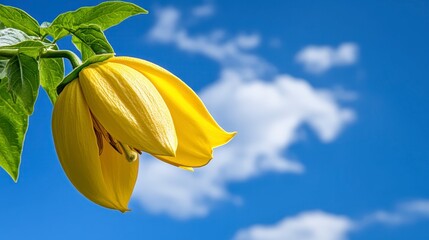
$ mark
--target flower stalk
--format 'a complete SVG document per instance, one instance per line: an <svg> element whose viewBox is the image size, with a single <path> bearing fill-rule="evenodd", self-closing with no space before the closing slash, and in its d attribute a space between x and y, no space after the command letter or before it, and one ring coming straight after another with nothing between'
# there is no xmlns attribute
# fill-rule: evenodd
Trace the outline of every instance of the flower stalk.
<svg viewBox="0 0 429 240"><path fill-rule="evenodd" d="M73 52L68 50L48 50L41 54L41 58L67 58L70 62L72 66L73 70L74 69L81 65L82 63L81 59Z"/></svg>
<svg viewBox="0 0 429 240"><path fill-rule="evenodd" d="M73 52L68 50L46 50L39 56L42 58L67 58L70 62L73 68L73 69L81 65L82 63L81 59ZM0 57L11 58L19 54L19 50L17 49L0 49Z"/></svg>

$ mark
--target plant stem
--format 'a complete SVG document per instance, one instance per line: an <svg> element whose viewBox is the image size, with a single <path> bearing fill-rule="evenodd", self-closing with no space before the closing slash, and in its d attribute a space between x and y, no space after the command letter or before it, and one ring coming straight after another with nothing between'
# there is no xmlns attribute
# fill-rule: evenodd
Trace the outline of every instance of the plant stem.
<svg viewBox="0 0 429 240"><path fill-rule="evenodd" d="M70 62L73 68L73 69L77 67L82 64L82 62L78 56L74 53L72 51L66 50L47 50L40 56L43 58L67 58Z"/></svg>
<svg viewBox="0 0 429 240"><path fill-rule="evenodd" d="M47 50L40 55L41 58L67 58L70 62L73 68L73 69L77 67L82 64L82 62L78 56L74 53L72 51L66 50ZM13 57L19 54L19 53L18 49L0 49L0 57L4 57L9 58Z"/></svg>
<svg viewBox="0 0 429 240"><path fill-rule="evenodd" d="M17 55L18 54L18 50L16 49L0 49L0 57L12 58L13 57Z"/></svg>

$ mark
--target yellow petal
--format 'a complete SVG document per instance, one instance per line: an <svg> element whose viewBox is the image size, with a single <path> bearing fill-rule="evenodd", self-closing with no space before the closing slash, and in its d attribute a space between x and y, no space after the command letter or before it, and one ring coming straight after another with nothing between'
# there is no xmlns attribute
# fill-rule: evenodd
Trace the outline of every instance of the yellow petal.
<svg viewBox="0 0 429 240"><path fill-rule="evenodd" d="M164 156L156 155L156 157L171 164L178 166L191 167L199 167L208 163L212 157L212 149L228 142L235 134L226 132L217 124L195 92L178 78L166 70L152 63L140 59L125 57L115 57L109 59L108 62L121 64L124 66L128 66L138 71L150 80L160 93L167 105L173 118L178 140L178 146L175 157Z"/></svg>
<svg viewBox="0 0 429 240"><path fill-rule="evenodd" d="M120 207L116 199L111 190L106 187L98 153L98 147L95 134L93 129L92 118L78 82L76 80L68 84L60 95L54 107L52 123L54 142L59 159L64 170L69 179L76 188L85 196L92 201L108 208L118 209Z"/></svg>
<svg viewBox="0 0 429 240"><path fill-rule="evenodd" d="M134 161L130 163L126 160L124 156L120 154L103 138L103 151L100 157L103 174L106 186L108 189L112 189L115 199L118 205L118 210L121 210L123 212L128 210L128 204L136 182L138 173L139 160Z"/></svg>
<svg viewBox="0 0 429 240"><path fill-rule="evenodd" d="M140 150L153 154L157 154L174 156L177 146L177 139L173 121L167 106L158 92L151 82L143 75L129 67L114 63L97 63L83 69L79 75L79 81L82 87L83 92L91 111L108 132L115 138L124 143Z"/></svg>

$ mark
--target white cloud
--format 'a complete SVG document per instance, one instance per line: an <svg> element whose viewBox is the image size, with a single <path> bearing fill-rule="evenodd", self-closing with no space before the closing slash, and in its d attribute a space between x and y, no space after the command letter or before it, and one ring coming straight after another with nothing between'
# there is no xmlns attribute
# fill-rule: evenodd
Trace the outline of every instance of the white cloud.
<svg viewBox="0 0 429 240"><path fill-rule="evenodd" d="M299 63L303 64L305 69L310 72L315 73L321 73L326 71L334 67L341 66L351 65L355 63L358 59L358 46L354 43L344 43L335 48L328 46L308 46L303 49L296 55L295 60Z"/></svg>
<svg viewBox="0 0 429 240"><path fill-rule="evenodd" d="M235 39L238 46L244 49L251 49L255 48L259 46L261 41L260 36L256 34L252 34L250 35L240 35Z"/></svg>
<svg viewBox="0 0 429 240"><path fill-rule="evenodd" d="M237 240L314 240L345 240L347 235L353 228L353 221L346 217L335 215L319 211L311 211L302 213L296 216L284 219L278 223L271 226L256 225L240 231L237 234L234 239Z"/></svg>
<svg viewBox="0 0 429 240"><path fill-rule="evenodd" d="M215 150L214 159L208 167L199 169L194 173L186 172L155 161L149 161L141 164L140 177L136 195L146 207L155 212L166 212L178 218L185 218L195 216L203 216L207 214L213 202L231 197L225 188L227 183L237 181L243 181L266 172L283 172L300 173L305 169L300 163L284 157L283 151L297 140L296 136L300 126L307 123L317 133L322 140L327 142L333 140L344 126L353 120L354 115L351 110L342 108L337 105L334 98L325 91L316 90L304 80L285 75L279 75L272 83L256 79L252 81L243 80L239 73L226 69L222 74L221 79L204 90L200 95L215 118L226 129L239 131L236 138L227 145ZM223 97L218 97L221 92Z"/></svg>
<svg viewBox="0 0 429 240"><path fill-rule="evenodd" d="M288 75L278 75L271 81L265 81L261 79L242 79L239 72L231 70L224 70L220 79L201 93L202 98L215 117L220 120L227 129L237 129L239 133L235 142L240 143L240 135L245 140L249 147L246 152L258 149L266 149L268 153L276 152L293 143L296 129L303 124L309 124L322 140L328 142L334 139L345 125L354 119L354 114L351 110L338 107L335 97L328 90L316 89L303 79L298 79ZM219 93L223 93L223 97L219 98Z"/></svg>
<svg viewBox="0 0 429 240"><path fill-rule="evenodd" d="M192 173L168 166L162 162L151 159L145 159L141 165L138 183L134 197L149 211L157 213L166 213L177 218L187 218L207 215L217 202L226 200L235 201L240 199L227 190L227 185L232 182L244 181L267 172L292 173L303 173L304 167L300 163L284 156L289 146L298 140L297 134L301 126L306 125L313 129L323 142L333 141L343 128L354 119L354 112L339 105L337 95L327 89L316 89L303 79L299 79L285 74L273 74L275 68L265 60L251 53L252 49L258 47L261 41L259 35L253 34L227 38L224 31L215 31L205 35L191 36L180 21L180 11L173 8L158 9L158 21L148 35L151 41L172 44L185 51L203 55L218 62L221 67L219 79L199 94L215 118L225 129L238 132L237 136L228 144L217 149L214 153L214 160L206 167L199 169Z"/></svg>
<svg viewBox="0 0 429 240"><path fill-rule="evenodd" d="M227 38L225 32L221 30L216 30L207 34L192 36L185 27L181 20L181 14L177 9L170 7L158 9L155 13L158 20L152 29L148 32L148 39L153 42L173 44L178 48L184 51L200 54L218 62L224 67L238 69L249 69L244 71L260 74L273 71L272 65L256 55L249 53L249 51L258 47L262 41L258 34L239 34L235 37Z"/></svg>
<svg viewBox="0 0 429 240"><path fill-rule="evenodd" d="M423 217L429 217L429 200L421 199L423 200L417 200L411 201L401 205L399 207L401 211L409 213L415 215Z"/></svg>
<svg viewBox="0 0 429 240"><path fill-rule="evenodd" d="M180 12L174 8L168 7L170 8L163 8L162 10L158 9L155 13L157 17L157 21L154 26L149 33L150 38L163 43L168 43L175 38L176 30L177 25L180 18Z"/></svg>
<svg viewBox="0 0 429 240"><path fill-rule="evenodd" d="M198 17L207 17L212 16L215 12L215 8L213 4L207 3L206 4L198 6L192 9L192 12L193 16Z"/></svg>
<svg viewBox="0 0 429 240"><path fill-rule="evenodd" d="M364 218L361 222L362 225L365 225L377 223L392 225L400 225L408 223L422 219L429 218L429 200L416 200L412 201L406 202L397 206L394 210L390 211L382 210L375 211L374 213L370 214Z"/></svg>
<svg viewBox="0 0 429 240"><path fill-rule="evenodd" d="M308 211L292 217L286 217L279 222L272 225L254 225L238 231L233 238L236 240L281 240L285 239L290 240L344 240L348 239L348 235L353 231L362 231L369 227L377 224L399 226L420 220L429 219L429 200L424 199L405 202L400 204L391 211L378 210L365 216L360 219L351 219L350 217L337 215L320 211Z"/></svg>

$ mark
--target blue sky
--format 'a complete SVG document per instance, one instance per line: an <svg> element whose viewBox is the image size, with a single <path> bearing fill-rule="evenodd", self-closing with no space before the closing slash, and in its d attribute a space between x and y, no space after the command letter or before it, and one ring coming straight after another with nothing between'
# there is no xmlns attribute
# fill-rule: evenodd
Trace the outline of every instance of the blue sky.
<svg viewBox="0 0 429 240"><path fill-rule="evenodd" d="M130 205L133 211L125 214L99 207L81 196L72 186L64 174L55 154L50 127L52 107L45 93L40 93L26 139L19 181L16 185L4 171L0 172L1 206L0 230L2 239L255 239L320 240L429 239L429 149L427 145L429 115L428 74L429 52L429 4L424 1L262 1L257 0L248 2L226 1L132 1L149 10L150 14L132 18L105 32L118 55L126 55L150 60L172 71L198 92L216 118L225 129L240 132L231 143L216 150L214 160L207 166L192 173L175 168L144 155L134 196ZM20 7L42 22L52 20L57 14L86 5L95 5L102 1L21 1L3 0L2 4ZM60 42L60 48L73 48L66 39Z"/></svg>

